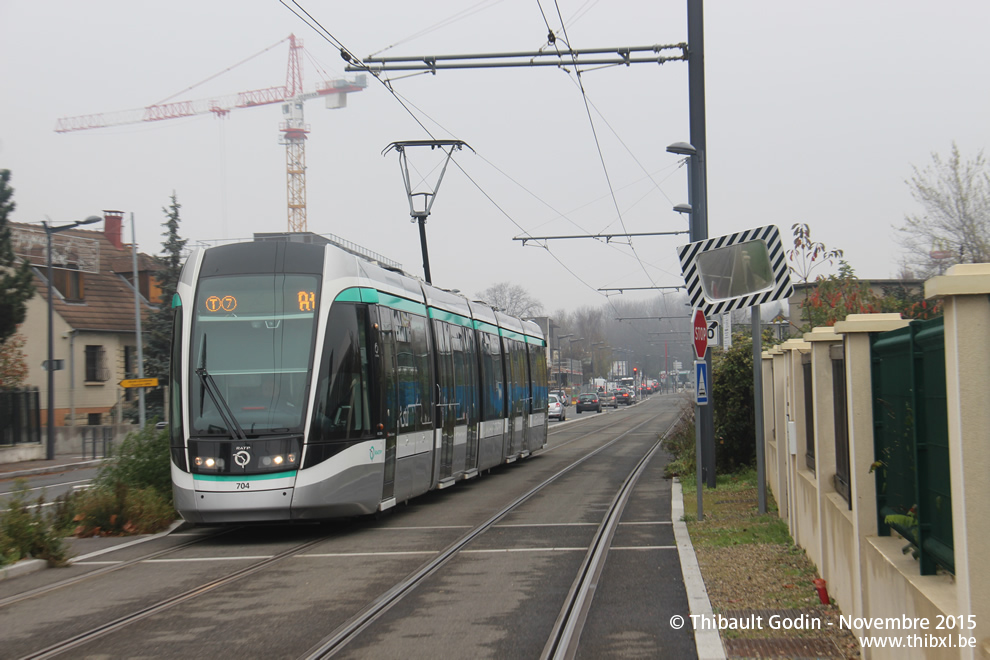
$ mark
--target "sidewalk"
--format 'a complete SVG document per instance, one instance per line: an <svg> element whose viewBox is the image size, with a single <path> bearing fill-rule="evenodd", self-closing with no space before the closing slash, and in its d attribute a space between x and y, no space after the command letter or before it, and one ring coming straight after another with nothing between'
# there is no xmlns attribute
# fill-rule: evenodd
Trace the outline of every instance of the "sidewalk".
<svg viewBox="0 0 990 660"><path fill-rule="evenodd" d="M97 467L103 462L102 458L95 459L82 457L78 454L61 454L50 460L43 459L8 463L0 463L0 480L4 480L33 475L63 472L90 467Z"/></svg>

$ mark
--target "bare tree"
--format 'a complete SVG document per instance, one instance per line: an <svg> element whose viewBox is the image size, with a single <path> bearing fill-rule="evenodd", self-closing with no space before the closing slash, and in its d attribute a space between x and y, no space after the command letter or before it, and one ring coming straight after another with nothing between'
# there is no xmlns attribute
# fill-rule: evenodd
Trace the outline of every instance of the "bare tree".
<svg viewBox="0 0 990 660"><path fill-rule="evenodd" d="M982 150L971 160L964 160L954 142L951 155L945 160L936 153L932 153L932 163L922 170L914 166L912 177L906 181L914 198L922 207L922 213L906 215L904 226L897 228L901 234L900 241L906 252L904 265L923 278L941 273L950 265L961 263L980 263L990 261L990 174Z"/></svg>
<svg viewBox="0 0 990 660"><path fill-rule="evenodd" d="M522 286L512 284L508 282L500 282L477 294L477 297L503 312L521 318L529 318L540 315L544 312L542 304L530 295Z"/></svg>

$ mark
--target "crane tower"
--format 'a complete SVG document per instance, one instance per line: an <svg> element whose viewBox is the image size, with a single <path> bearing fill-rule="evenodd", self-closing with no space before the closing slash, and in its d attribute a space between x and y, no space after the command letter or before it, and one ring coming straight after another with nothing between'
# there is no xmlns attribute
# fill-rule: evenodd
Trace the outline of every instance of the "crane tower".
<svg viewBox="0 0 990 660"><path fill-rule="evenodd" d="M283 120L280 125L280 143L286 146L288 232L307 232L305 142L310 129L304 119L303 105L306 101L320 97L326 98L327 109L346 108L346 94L361 91L367 87L366 75L361 74L353 80L337 79L323 82L313 91L304 93L302 70L303 43L292 34L286 38L260 52L266 51L288 41L289 53L285 84L216 98L154 104L138 109L61 118L57 120L55 131L61 133L192 116L209 112L218 117L224 117L234 109L249 108L278 103L282 104ZM241 62L248 62L253 56Z"/></svg>

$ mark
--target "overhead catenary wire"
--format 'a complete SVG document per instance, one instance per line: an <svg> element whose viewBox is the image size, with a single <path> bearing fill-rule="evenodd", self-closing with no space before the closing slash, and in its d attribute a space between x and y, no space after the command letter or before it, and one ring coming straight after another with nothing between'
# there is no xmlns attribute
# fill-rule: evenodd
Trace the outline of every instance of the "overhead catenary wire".
<svg viewBox="0 0 990 660"><path fill-rule="evenodd" d="M435 139L434 135L414 112L408 107L407 103L394 89L387 77L382 77L382 71L376 71L365 65L363 61L357 57L296 0L278 0L284 6L329 43L339 50L342 56L346 61L362 68L373 75L389 92L426 134ZM583 85L579 85L585 102L585 106L610 192L610 196L625 230L615 193L608 176L608 172L594 126ZM525 233L530 233L498 205L491 197L464 169L457 161L453 160L454 164L483 195L513 224ZM617 312L612 301L583 279L547 247L543 246L549 255L574 278L595 293L604 297L608 305ZM634 247L630 244L634 257L651 283L657 285L646 269L646 265L636 252ZM416 109L438 126L443 127L419 108ZM661 295L661 302L666 306L665 295ZM556 11L560 19L559 5ZM563 41L567 41L566 30ZM572 62L575 56L571 53Z"/></svg>

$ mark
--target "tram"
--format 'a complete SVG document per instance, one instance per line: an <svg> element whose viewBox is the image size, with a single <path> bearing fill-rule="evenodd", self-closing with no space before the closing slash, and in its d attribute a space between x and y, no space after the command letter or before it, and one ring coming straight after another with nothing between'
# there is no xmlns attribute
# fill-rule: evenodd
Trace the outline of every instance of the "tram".
<svg viewBox="0 0 990 660"><path fill-rule="evenodd" d="M445 488L495 466L523 458L547 444L547 393L546 339L538 325L430 285L332 243L324 245L291 240L302 234L195 250L186 261L173 301L174 317L170 388L170 455L175 508L187 522L202 523L321 520L375 513L431 490Z"/></svg>

